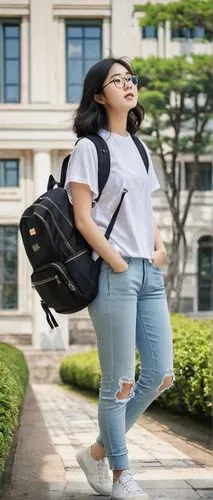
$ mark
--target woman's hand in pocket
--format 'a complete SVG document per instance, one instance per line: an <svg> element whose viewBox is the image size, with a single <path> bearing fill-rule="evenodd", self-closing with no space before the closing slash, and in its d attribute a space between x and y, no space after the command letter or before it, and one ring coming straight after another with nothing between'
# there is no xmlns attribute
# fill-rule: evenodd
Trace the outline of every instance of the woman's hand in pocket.
<svg viewBox="0 0 213 500"><path fill-rule="evenodd" d="M112 268L114 272L119 273L125 272L128 268L128 266L127 262L123 259L121 258L119 262L114 266Z"/></svg>
<svg viewBox="0 0 213 500"><path fill-rule="evenodd" d="M159 250L154 251L154 264L159 267L164 265L166 261L167 254L166 250L159 248L161 249L157 249Z"/></svg>

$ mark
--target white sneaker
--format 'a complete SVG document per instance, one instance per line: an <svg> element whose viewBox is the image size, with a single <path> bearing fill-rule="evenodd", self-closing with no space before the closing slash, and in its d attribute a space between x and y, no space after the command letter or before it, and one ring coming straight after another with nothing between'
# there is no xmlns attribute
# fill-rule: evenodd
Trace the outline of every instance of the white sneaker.
<svg viewBox="0 0 213 500"><path fill-rule="evenodd" d="M131 473L127 470L124 470L118 480L113 484L111 500L136 500L134 499L139 500L139 499L144 500L149 500L149 496L144 492L133 478Z"/></svg>
<svg viewBox="0 0 213 500"><path fill-rule="evenodd" d="M105 458L98 460L93 459L91 455L91 447L87 448L88 449L83 448L79 450L76 454L76 459L78 463L84 472L90 485L95 491L101 495L107 496L111 495L112 489L112 483L109 475L109 471L107 463Z"/></svg>

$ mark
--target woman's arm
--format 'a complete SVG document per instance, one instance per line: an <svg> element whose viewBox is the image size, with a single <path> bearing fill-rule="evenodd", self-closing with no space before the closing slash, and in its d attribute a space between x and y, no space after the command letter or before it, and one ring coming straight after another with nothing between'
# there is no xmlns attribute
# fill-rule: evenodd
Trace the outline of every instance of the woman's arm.
<svg viewBox="0 0 213 500"><path fill-rule="evenodd" d="M160 232L154 220L154 263L158 266L164 265L166 261L167 255L167 251L164 244L160 234Z"/></svg>
<svg viewBox="0 0 213 500"><path fill-rule="evenodd" d="M99 229L91 217L92 205L92 193L89 186L86 184L74 182L70 182L69 188L72 196L72 200L75 224L80 233L81 233L89 244L112 268L116 272L123 272L128 268L128 264L126 262L121 256L112 246Z"/></svg>

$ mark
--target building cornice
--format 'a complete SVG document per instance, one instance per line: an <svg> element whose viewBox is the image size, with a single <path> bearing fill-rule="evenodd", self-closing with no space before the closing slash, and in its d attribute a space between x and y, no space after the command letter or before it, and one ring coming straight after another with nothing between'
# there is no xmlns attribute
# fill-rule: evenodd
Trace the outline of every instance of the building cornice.
<svg viewBox="0 0 213 500"><path fill-rule="evenodd" d="M16 4L18 3L5 3L0 3L0 18L4 17L8 17L10 16L15 17L13 16L18 17L29 16L29 0L27 0Z"/></svg>
<svg viewBox="0 0 213 500"><path fill-rule="evenodd" d="M109 2L104 4L98 3L82 4L84 3L74 3L72 2L68 4L64 3L59 3L53 4L53 16L56 17L71 17L69 16L76 17L91 17L96 18L100 17L103 18L107 18L111 17L111 6Z"/></svg>

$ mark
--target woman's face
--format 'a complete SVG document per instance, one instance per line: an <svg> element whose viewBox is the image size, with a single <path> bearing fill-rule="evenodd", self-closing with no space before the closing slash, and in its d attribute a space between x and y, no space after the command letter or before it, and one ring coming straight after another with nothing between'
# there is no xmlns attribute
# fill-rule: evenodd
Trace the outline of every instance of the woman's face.
<svg viewBox="0 0 213 500"><path fill-rule="evenodd" d="M102 94L103 100L103 104L106 108L111 109L124 110L128 111L133 108L137 105L137 87L130 79L131 75L127 69L122 65L118 63L114 63L111 68L106 79L105 80L103 86ZM125 80L121 79L125 77Z"/></svg>

